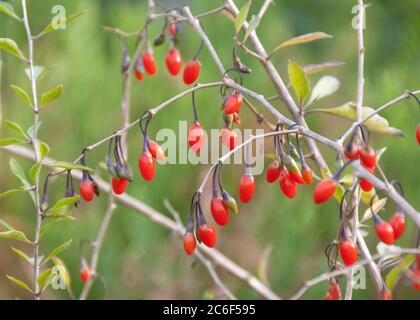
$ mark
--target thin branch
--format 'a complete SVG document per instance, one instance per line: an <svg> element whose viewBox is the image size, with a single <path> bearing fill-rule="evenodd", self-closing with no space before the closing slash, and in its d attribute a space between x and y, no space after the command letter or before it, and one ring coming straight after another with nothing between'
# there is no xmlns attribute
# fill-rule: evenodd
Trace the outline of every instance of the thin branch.
<svg viewBox="0 0 420 320"><path fill-rule="evenodd" d="M33 39L30 28L27 12L26 0L22 0L22 6L23 16L22 21L24 25L26 33L28 45L28 60L31 85L31 89L33 104L34 119L33 122L33 131L31 139L35 157L34 161L37 163L42 160L37 146L38 142L39 111L37 92L37 86L34 68L34 58ZM42 216L40 204L39 187L39 173L35 179L34 184L35 188L34 192L35 212L35 222L34 249L33 257L34 261L33 265L34 273L33 285L34 289L34 298L39 301L40 298L40 289L38 283L38 278L40 271L40 244L39 246L40 238L40 232L42 221Z"/></svg>
<svg viewBox="0 0 420 320"><path fill-rule="evenodd" d="M266 12L269 6L272 2L272 0L265 0L262 6L261 7L259 12L257 16L261 20L262 18Z"/></svg>
<svg viewBox="0 0 420 320"><path fill-rule="evenodd" d="M198 249L216 265L224 269L239 280L243 282L252 289L266 299L277 300L281 298L249 272L214 248L208 248L203 245L199 244ZM151 221L177 234L182 237L185 231L174 221L163 214L137 199L127 194L123 194L116 197L116 201L132 209L145 217ZM34 160L34 152L22 146L13 145L15 146L0 147L0 149L24 158ZM108 193L112 189L111 185L95 175L95 179L101 192ZM47 166L51 166L57 160L46 157L43 163ZM82 180L82 173L78 171L72 172L74 178L78 180Z"/></svg>

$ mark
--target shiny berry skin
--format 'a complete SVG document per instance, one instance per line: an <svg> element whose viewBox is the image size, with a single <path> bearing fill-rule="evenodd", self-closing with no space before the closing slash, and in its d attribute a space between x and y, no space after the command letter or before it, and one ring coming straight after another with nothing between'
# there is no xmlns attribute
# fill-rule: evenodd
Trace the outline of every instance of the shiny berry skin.
<svg viewBox="0 0 420 320"><path fill-rule="evenodd" d="M281 168L280 163L278 160L274 160L274 161L270 163L267 169L266 174L266 179L268 183L272 183L276 181L280 176L281 172Z"/></svg>
<svg viewBox="0 0 420 320"><path fill-rule="evenodd" d="M360 150L360 160L365 167L369 168L373 168L375 167L377 163L377 159L376 154L373 148L369 146L366 146Z"/></svg>
<svg viewBox="0 0 420 320"><path fill-rule="evenodd" d="M156 62L152 51L150 50L146 51L145 51L142 56L142 63L145 70L149 75L153 75L156 74L157 70Z"/></svg>
<svg viewBox="0 0 420 320"><path fill-rule="evenodd" d="M156 160L162 161L166 159L165 155L162 149L158 143L150 139L148 139L147 142L148 145L148 149L153 158L158 159Z"/></svg>
<svg viewBox="0 0 420 320"><path fill-rule="evenodd" d="M240 180L239 191L239 196L241 201L245 203L249 202L252 198L255 190L255 185L256 185L254 177L251 175L243 175Z"/></svg>
<svg viewBox="0 0 420 320"><path fill-rule="evenodd" d="M213 197L212 201L211 202L211 212L213 217L217 224L222 226L227 224L229 221L228 209L224 202L222 198L218 197Z"/></svg>
<svg viewBox="0 0 420 320"><path fill-rule="evenodd" d="M189 128L188 135L188 144L190 148L193 152L198 153L203 146L204 146L205 140L205 133L200 124L200 123L196 122Z"/></svg>
<svg viewBox="0 0 420 320"><path fill-rule="evenodd" d="M282 191L285 196L292 199L296 197L297 191L297 185L290 177L288 172L284 170L281 174L280 180L279 184Z"/></svg>
<svg viewBox="0 0 420 320"><path fill-rule="evenodd" d="M340 255L343 261L346 266L350 266L354 264L357 260L358 251L356 246L352 240L348 239L344 239L340 241L339 248Z"/></svg>
<svg viewBox="0 0 420 320"><path fill-rule="evenodd" d="M417 124L416 131L416 138L419 145L420 145L420 123L418 126Z"/></svg>
<svg viewBox="0 0 420 320"><path fill-rule="evenodd" d="M126 179L122 178L117 178L113 177L112 180L112 186L113 190L116 195L119 195L124 193L128 184L128 182Z"/></svg>
<svg viewBox="0 0 420 320"><path fill-rule="evenodd" d="M400 212L396 212L391 218L389 222L390 223L392 227L394 232L394 236L395 240L399 239L403 234L406 226L405 217L404 213Z"/></svg>
<svg viewBox="0 0 420 320"><path fill-rule="evenodd" d="M170 49L166 56L166 60L165 58L167 68L170 74L174 76L178 74L181 69L182 65L182 63L181 56L179 51L173 48L171 49Z"/></svg>
<svg viewBox="0 0 420 320"><path fill-rule="evenodd" d="M417 290L420 290L420 268L417 267L416 269L412 270L413 274L413 288Z"/></svg>
<svg viewBox="0 0 420 320"><path fill-rule="evenodd" d="M138 163L139 169L141 174L145 180L150 181L154 178L155 172L155 166L153 158L150 152L148 151L143 151L138 161Z"/></svg>
<svg viewBox="0 0 420 320"><path fill-rule="evenodd" d="M175 23L170 23L168 27L168 31L171 38L173 38L177 30L177 27Z"/></svg>
<svg viewBox="0 0 420 320"><path fill-rule="evenodd" d="M357 159L360 155L360 150L359 145L353 142L349 144L344 151L344 154L348 160L353 160Z"/></svg>
<svg viewBox="0 0 420 320"><path fill-rule="evenodd" d="M359 182L359 184L362 190L366 192L370 192L373 188L373 184L371 184L368 180L364 179L361 179Z"/></svg>
<svg viewBox="0 0 420 320"><path fill-rule="evenodd" d="M143 80L143 75L141 71L136 68L135 67L134 73L135 71L135 75L138 81L139 79L139 81Z"/></svg>
<svg viewBox="0 0 420 320"><path fill-rule="evenodd" d="M238 139L239 139L237 134L229 128L222 128L220 132L221 140L223 145L227 146L231 151L236 147L238 143Z"/></svg>
<svg viewBox="0 0 420 320"><path fill-rule="evenodd" d="M302 169L301 173L302 177L306 184L312 184L313 180L313 176L312 171L309 167Z"/></svg>
<svg viewBox="0 0 420 320"><path fill-rule="evenodd" d="M242 95L238 93L234 93L225 99L224 104L224 111L227 115L235 113L238 113L243 102L243 100Z"/></svg>
<svg viewBox="0 0 420 320"><path fill-rule="evenodd" d="M299 184L304 184L306 183L302 176L300 171L295 171L297 172L291 171L289 171L289 175L291 179L295 182Z"/></svg>
<svg viewBox="0 0 420 320"><path fill-rule="evenodd" d="M88 266L84 266L80 271L80 277L83 282L86 283L89 281L92 275L92 273Z"/></svg>
<svg viewBox="0 0 420 320"><path fill-rule="evenodd" d="M202 224L198 229L198 235L201 241L208 247L212 248L216 246L217 238L217 234L215 229L211 226L207 224Z"/></svg>
<svg viewBox="0 0 420 320"><path fill-rule="evenodd" d="M92 200L94 196L94 186L93 182L88 179L83 179L81 183L80 184L79 190L82 197L85 201L92 201Z"/></svg>
<svg viewBox="0 0 420 320"><path fill-rule="evenodd" d="M334 300L333 296L329 293L328 292L324 299L325 300Z"/></svg>
<svg viewBox="0 0 420 320"><path fill-rule="evenodd" d="M188 85L194 83L197 79L199 75L200 71L201 63L197 60L190 60L185 66L183 75L183 79L184 83Z"/></svg>
<svg viewBox="0 0 420 320"><path fill-rule="evenodd" d="M342 296L341 289L338 283L334 282L333 283L329 283L329 293L331 296L333 301L334 300L342 300Z"/></svg>
<svg viewBox="0 0 420 320"><path fill-rule="evenodd" d="M190 232L186 232L184 235L183 240L183 244L185 252L189 255L191 255L194 253L196 246L196 240L194 235Z"/></svg>
<svg viewBox="0 0 420 320"><path fill-rule="evenodd" d="M241 123L240 117L239 117L238 113L234 113L233 116L233 122L237 124L238 125L242 124Z"/></svg>
<svg viewBox="0 0 420 320"><path fill-rule="evenodd" d="M333 195L336 189L337 184L335 180L329 178L325 178L320 182L317 185L314 192L314 201L317 205L318 204L325 202Z"/></svg>
<svg viewBox="0 0 420 320"><path fill-rule="evenodd" d="M394 243L395 238L394 237L394 231L392 227L388 222L384 221L378 217L375 220L375 231L380 241L381 241L386 244L390 245Z"/></svg>

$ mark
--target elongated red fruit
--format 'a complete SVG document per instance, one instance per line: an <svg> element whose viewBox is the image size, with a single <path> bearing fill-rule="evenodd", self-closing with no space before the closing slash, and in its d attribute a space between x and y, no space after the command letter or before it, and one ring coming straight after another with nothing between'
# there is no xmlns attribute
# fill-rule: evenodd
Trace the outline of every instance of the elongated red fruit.
<svg viewBox="0 0 420 320"><path fill-rule="evenodd" d="M137 80L141 81L143 79L143 75L141 71L136 68L135 67L134 73L135 71L135 75L137 79Z"/></svg>
<svg viewBox="0 0 420 320"><path fill-rule="evenodd" d="M156 74L157 70L156 62L152 51L150 50L148 50L144 52L142 56L142 63L145 70L149 75L153 75Z"/></svg>
<svg viewBox="0 0 420 320"><path fill-rule="evenodd" d="M416 138L419 145L420 145L420 123L418 126L417 124L416 131Z"/></svg>
<svg viewBox="0 0 420 320"><path fill-rule="evenodd" d="M376 154L373 148L369 146L365 146L365 147L361 149L360 154L360 160L365 167L369 168L373 168L375 167L377 163L377 159Z"/></svg>
<svg viewBox="0 0 420 320"><path fill-rule="evenodd" d="M181 69L182 65L182 63L181 56L179 51L173 48L171 49L170 49L166 56L166 60L165 58L167 68L170 74L174 76L178 74Z"/></svg>
<svg viewBox="0 0 420 320"><path fill-rule="evenodd" d="M280 180L279 184L282 191L285 196L292 199L296 197L297 191L297 185L290 177L288 172L284 170L281 174Z"/></svg>
<svg viewBox="0 0 420 320"><path fill-rule="evenodd" d="M171 40L174 37L177 31L177 28L176 23L170 23L168 26L168 30Z"/></svg>
<svg viewBox="0 0 420 320"><path fill-rule="evenodd" d="M358 251L356 246L352 240L346 238L340 241L339 248L340 255L343 261L346 266L350 266L354 264L357 260L357 257Z"/></svg>
<svg viewBox="0 0 420 320"><path fill-rule="evenodd" d="M239 188L239 196L241 201L245 203L249 202L252 198L255 190L255 184L256 186L255 180L253 176L245 174L241 178Z"/></svg>
<svg viewBox="0 0 420 320"><path fill-rule="evenodd" d="M272 183L276 181L280 176L281 172L281 168L280 163L278 160L274 160L274 161L270 163L267 169L266 174L266 179L268 183Z"/></svg>
<svg viewBox="0 0 420 320"><path fill-rule="evenodd" d="M403 234L406 226L405 217L404 213L400 212L397 212L391 217L390 222L394 232L394 236L395 240L399 239Z"/></svg>
<svg viewBox="0 0 420 320"><path fill-rule="evenodd" d="M81 183L80 182L79 190L82 197L85 201L92 201L92 200L94 196L94 184L88 179L83 179Z"/></svg>
<svg viewBox="0 0 420 320"><path fill-rule="evenodd" d="M200 71L201 63L197 60L190 60L185 66L183 75L183 79L184 83L188 85L194 83L197 79L199 75Z"/></svg>
<svg viewBox="0 0 420 320"><path fill-rule="evenodd" d="M330 199L330 198L334 193L336 189L337 184L336 181L330 178L326 178L319 182L315 189L314 194L314 202L317 204L325 202Z"/></svg>
<svg viewBox="0 0 420 320"><path fill-rule="evenodd" d="M92 273L88 266L84 266L80 271L80 277L83 282L86 283L90 280Z"/></svg>
<svg viewBox="0 0 420 320"><path fill-rule="evenodd" d="M306 183L307 184L312 184L313 180L313 176L312 171L310 168L307 167L302 169L301 174L303 179Z"/></svg>
<svg viewBox="0 0 420 320"><path fill-rule="evenodd" d="M148 149L153 158L158 159L156 160L162 161L166 159L165 155L162 149L158 143L150 139L147 140L148 145Z"/></svg>
<svg viewBox="0 0 420 320"><path fill-rule="evenodd" d="M115 194L119 195L124 193L128 184L128 181L125 179L121 177L122 178L117 178L113 177L112 180L112 187Z"/></svg>
<svg viewBox="0 0 420 320"><path fill-rule="evenodd" d="M380 300L393 300L392 291L388 288L386 288L382 290L380 294Z"/></svg>
<svg viewBox="0 0 420 320"><path fill-rule="evenodd" d="M344 151L344 155L345 155L347 159L352 160L357 159L360 155L360 150L359 145L353 142L349 144Z"/></svg>
<svg viewBox="0 0 420 320"><path fill-rule="evenodd" d="M220 134L222 144L228 147L231 151L237 146L239 138L235 131L233 131L229 128L224 127L224 128L221 129Z"/></svg>
<svg viewBox="0 0 420 320"><path fill-rule="evenodd" d="M186 232L184 235L183 239L183 243L185 252L189 255L191 255L194 253L196 246L196 241L195 237L192 232Z"/></svg>
<svg viewBox="0 0 420 320"><path fill-rule="evenodd" d="M342 300L342 296L341 289L338 283L336 282L330 282L329 285L329 294L330 294L332 298L331 300Z"/></svg>
<svg viewBox="0 0 420 320"><path fill-rule="evenodd" d="M205 141L205 133L199 122L195 122L189 129L188 134L188 143L190 148L193 152L198 153L204 145Z"/></svg>
<svg viewBox="0 0 420 320"><path fill-rule="evenodd" d="M243 100L242 95L238 93L234 93L225 99L224 104L224 111L227 115L235 113L238 113L242 104Z"/></svg>
<svg viewBox="0 0 420 320"><path fill-rule="evenodd" d="M378 216L374 214L375 227L375 231L380 241L384 242L384 243L389 245L393 244L395 239L394 235L394 231L391 225L387 222L383 220Z"/></svg>
<svg viewBox="0 0 420 320"><path fill-rule="evenodd" d="M139 169L141 174L145 180L150 181L154 178L155 172L155 166L153 158L150 152L148 151L144 151L141 155L138 162Z"/></svg>
<svg viewBox="0 0 420 320"><path fill-rule="evenodd" d="M289 171L290 178L295 182L299 184L304 184L306 183L302 176L300 171Z"/></svg>
<svg viewBox="0 0 420 320"><path fill-rule="evenodd" d="M202 224L198 229L198 235L201 241L207 246L211 248L215 247L217 242L217 234L215 228L207 224Z"/></svg>
<svg viewBox="0 0 420 320"><path fill-rule="evenodd" d="M229 221L228 209L224 202L222 198L218 197L213 197L211 203L210 207L212 215L217 224L222 226L227 224Z"/></svg>

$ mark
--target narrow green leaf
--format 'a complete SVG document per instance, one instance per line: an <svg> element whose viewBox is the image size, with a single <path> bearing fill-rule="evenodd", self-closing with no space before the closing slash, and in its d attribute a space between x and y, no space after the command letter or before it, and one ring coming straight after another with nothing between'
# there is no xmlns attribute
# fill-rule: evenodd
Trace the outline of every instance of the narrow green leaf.
<svg viewBox="0 0 420 320"><path fill-rule="evenodd" d="M30 292L31 293L33 293L32 289L30 289L30 287L26 284L20 280L17 279L11 276L7 275L7 278L14 283L24 289Z"/></svg>
<svg viewBox="0 0 420 320"><path fill-rule="evenodd" d="M47 143L38 140L39 151L42 158L43 160L49 153L50 149Z"/></svg>
<svg viewBox="0 0 420 320"><path fill-rule="evenodd" d="M397 281L400 277L402 273L403 273L413 264L415 260L415 256L413 255L408 255L399 262L394 268L390 270L386 277L386 286L391 290L392 290Z"/></svg>
<svg viewBox="0 0 420 320"><path fill-rule="evenodd" d="M343 186L339 184L338 184L334 193L334 196L336 200L339 204L342 202L343 197L345 193L345 190Z"/></svg>
<svg viewBox="0 0 420 320"><path fill-rule="evenodd" d="M19 134L23 137L29 140L30 140L30 138L25 132L20 125L15 122L13 122L8 120L7 119L6 124L9 128L13 130Z"/></svg>
<svg viewBox="0 0 420 320"><path fill-rule="evenodd" d="M60 162L55 162L50 164L49 166L53 167L58 168L69 170L85 170L91 172L93 172L93 169L89 168L89 167L77 164L75 164L67 162L59 161Z"/></svg>
<svg viewBox="0 0 420 320"><path fill-rule="evenodd" d="M60 29L60 27L65 26L65 25L70 23L83 14L84 14L85 11L81 11L69 16L62 19L54 26L52 22L49 24L47 26L43 31L36 36L36 37L40 37L56 29Z"/></svg>
<svg viewBox="0 0 420 320"><path fill-rule="evenodd" d="M50 218L60 218L65 216L69 216L69 215L71 212L71 210L69 206L63 206L57 208L48 210L47 216Z"/></svg>
<svg viewBox="0 0 420 320"><path fill-rule="evenodd" d="M50 102L51 102L56 99L61 95L63 89L63 85L59 85L54 88L44 93L41 97L41 106L44 106Z"/></svg>
<svg viewBox="0 0 420 320"><path fill-rule="evenodd" d="M238 33L241 29L247 18L251 3L251 0L248 0L241 8L238 14L235 19L235 32Z"/></svg>
<svg viewBox="0 0 420 320"><path fill-rule="evenodd" d="M58 247L51 251L49 255L47 257L44 262L44 264L48 262L48 261L52 259L52 257L59 255L59 254L65 250L71 245L72 241L72 239L70 239L62 244Z"/></svg>
<svg viewBox="0 0 420 320"><path fill-rule="evenodd" d="M27 142L20 139L14 138L3 138L5 139L0 139L0 146L16 145L19 144L26 144Z"/></svg>
<svg viewBox="0 0 420 320"><path fill-rule="evenodd" d="M53 211L59 208L66 206L72 205L79 201L80 197L79 195L75 195L77 196L69 197L61 199L54 204L54 206L48 211Z"/></svg>
<svg viewBox="0 0 420 320"><path fill-rule="evenodd" d="M0 38L0 49L2 49L11 54L26 62L27 60L24 55L22 51L21 51L16 43L16 42L11 39L5 38Z"/></svg>
<svg viewBox="0 0 420 320"><path fill-rule="evenodd" d="M42 168L42 163L43 162L39 161L32 166L29 171L29 175L31 178L33 182L35 182Z"/></svg>
<svg viewBox="0 0 420 320"><path fill-rule="evenodd" d="M22 99L28 106L33 107L33 105L31 99L27 93L26 92L26 91L19 87L15 85L11 85L11 87Z"/></svg>
<svg viewBox="0 0 420 320"><path fill-rule="evenodd" d="M46 67L40 66L34 66L34 72L36 81L41 81L44 77L50 73L50 71L57 67L57 65L54 65ZM25 72L29 79L30 81L31 79L31 75L30 70L29 68L25 68Z"/></svg>
<svg viewBox="0 0 420 320"><path fill-rule="evenodd" d="M10 3L4 1L0 1L0 13L3 13L17 20L21 21L21 18L17 16L14 9Z"/></svg>
<svg viewBox="0 0 420 320"><path fill-rule="evenodd" d="M260 19L259 16L257 16L253 15L251 21L250 21L246 32L245 35L243 42L245 42L251 33L257 29L260 23Z"/></svg>
<svg viewBox="0 0 420 320"><path fill-rule="evenodd" d="M43 224L43 225L40 230L40 235L41 237L55 225L63 221L68 220L67 216L62 216L64 217L57 218L48 222L48 223Z"/></svg>
<svg viewBox="0 0 420 320"><path fill-rule="evenodd" d="M377 114L375 114L368 120L363 123L370 131L390 135L399 137L403 137L406 135L402 131L396 128L390 126L389 122L383 117ZM356 103L352 102L348 102L338 107L330 108L323 108L310 110L313 112L321 112L330 114L346 118L354 122L356 118ZM369 115L373 113L375 110L369 107L362 107L362 119Z"/></svg>
<svg viewBox="0 0 420 320"><path fill-rule="evenodd" d="M10 230L8 231L0 232L0 238L4 238L17 240L22 241L26 243L30 243L30 241L23 232L15 230Z"/></svg>
<svg viewBox="0 0 420 320"><path fill-rule="evenodd" d="M8 197L21 192L23 192L27 191L23 188L18 188L20 189L12 189L7 191L0 194L0 199Z"/></svg>
<svg viewBox="0 0 420 320"><path fill-rule="evenodd" d="M272 51L274 51L278 50L278 49L296 45L298 45L314 41L325 39L332 38L332 36L323 32L314 32L312 33L304 34L293 38L286 41L281 44Z"/></svg>
<svg viewBox="0 0 420 320"><path fill-rule="evenodd" d="M10 230L14 230L14 229L11 225L4 221L5 220L0 219L0 225L4 226L6 229Z"/></svg>
<svg viewBox="0 0 420 320"><path fill-rule="evenodd" d="M45 290L51 283L53 275L52 273L52 269L50 268L47 269L40 273L37 279L38 285L41 289L41 290Z"/></svg>
<svg viewBox="0 0 420 320"><path fill-rule="evenodd" d="M311 96L307 104L308 105L332 94L338 90L340 85L340 81L336 78L328 75L323 77L317 82L312 91Z"/></svg>
<svg viewBox="0 0 420 320"><path fill-rule="evenodd" d="M23 169L18 162L14 159L10 159L10 168L12 172L21 182L25 187L29 187L30 185L30 184L27 180Z"/></svg>
<svg viewBox="0 0 420 320"><path fill-rule="evenodd" d="M290 81L298 98L299 102L299 104L301 104L310 91L310 86L309 81L306 75L300 66L292 61L289 61L288 68L288 72Z"/></svg>
<svg viewBox="0 0 420 320"><path fill-rule="evenodd" d="M329 61L327 62L323 62L325 63L306 65L308 66L303 67L303 70L307 75L317 73L325 70L328 69L344 65L345 64L344 62L334 61Z"/></svg>
<svg viewBox="0 0 420 320"><path fill-rule="evenodd" d="M20 250L13 247L11 249L18 255L21 257L30 264L33 265L33 259L28 256L28 255Z"/></svg>

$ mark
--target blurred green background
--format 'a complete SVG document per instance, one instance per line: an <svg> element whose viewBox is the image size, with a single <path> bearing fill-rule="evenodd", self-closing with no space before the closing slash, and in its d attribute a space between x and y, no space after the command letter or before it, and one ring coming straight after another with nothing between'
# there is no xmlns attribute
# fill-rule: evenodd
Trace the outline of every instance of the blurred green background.
<svg viewBox="0 0 420 320"><path fill-rule="evenodd" d="M84 147L115 131L120 125L121 76L120 71L121 52L117 36L103 32L103 26L114 26L126 31L136 31L144 24L147 0L115 0L33 1L29 1L30 22L34 33L42 30L52 17L51 8L58 4L64 5L68 15L83 9L87 12L65 30L55 31L36 43L35 52L36 65L58 65L40 84L40 93L60 83L64 84L64 94L41 114L42 126L38 135L51 146L50 157L71 162ZM225 228L218 228L218 249L256 275L265 251L272 249L268 262L267 277L273 290L281 296L288 297L296 291L302 282L326 271L325 246L335 237L338 220L338 205L333 201L321 206L313 206L312 187L301 187L296 200L286 200L279 190L278 184L268 185L263 176L258 176L255 200L247 205L240 205L240 212ZM180 239L131 210L118 205L102 249L98 269L109 288L109 299L193 299L220 295L203 265L192 266L192 259L184 254ZM283 41L299 34L320 31L333 35L333 39L281 50L272 60L282 76L287 80L287 62L289 58L303 65L333 60L344 61L345 65L326 72L342 80L338 93L316 104L321 107L334 106L356 99L357 65L357 34L351 27L353 1L301 0L276 0L265 16L257 32L268 50ZM374 108L396 97L408 89L419 89L420 61L420 3L416 0L372 0L367 12L365 90L365 104ZM128 188L128 193L168 215L162 201L166 197L186 221L190 199L208 169L206 165L174 165L158 166L156 179L149 184L138 178L137 163L141 142L137 129L129 133L130 162L135 170L136 179ZM375 147L389 147L381 162L389 177L399 179L405 187L406 197L416 208L420 207L417 167L420 155L414 136L415 127L420 120L420 111L413 101L405 101L383 112L392 125L405 131L407 135L405 139L373 135ZM78 275L80 264L80 240L94 240L106 206L105 194L90 204L82 203L81 208L73 211L77 221L63 223L47 234L41 244L44 254L70 238L74 239L72 246L61 255L71 273L73 291L79 295L82 285ZM138 82L133 78L131 118L136 118L147 108L158 104L186 88L180 77L170 77L164 67L164 56L167 50L165 45L154 50L159 70L157 75ZM29 91L29 83L24 71L25 66L15 58L2 53L4 65L2 86L3 118L18 122L26 128L32 124L32 114L10 88L10 84L16 84ZM5 276L10 274L31 284L31 270L10 249L10 245L28 250L19 243L3 240L0 244L0 299L30 298L29 294L8 281ZM0 201L0 217L31 236L34 224L32 203L27 195L22 194ZM224 15L202 18L203 25L226 67L231 65L233 25ZM196 96L202 125L207 129L222 127L218 88L202 90ZM178 129L178 120L192 120L190 97L186 97L158 115L151 123L151 136L162 127ZM254 71L244 79L245 85L267 96L275 95L275 91L264 70L256 60L240 52L242 60ZM307 117L312 128L334 139L351 124L327 115L313 114ZM0 14L0 37L12 37L26 53L27 48L23 26ZM201 41L189 26L182 24L179 48L185 60L190 59ZM208 51L204 49L200 57L203 64L199 82L219 81L220 77ZM189 4L196 15L223 4L222 0L208 1L162 1L168 6L177 7ZM220 269L221 278L239 298L259 298L257 294ZM0 190L6 190L19 185L8 169L9 154L1 152ZM232 165L224 170L225 188L235 195L243 166ZM310 289L303 299L323 299L328 285L323 283ZM366 290L355 290L354 297L358 299L377 298L369 278ZM253 115L244 107L241 115L243 128L258 128ZM88 165L94 166L105 158L105 146L88 155ZM65 179L56 180L49 199L59 199L64 191ZM420 298L411 287L398 287L397 298ZM411 245L415 230L410 220L406 233L398 245ZM44 298L56 299L68 298L66 291L48 290ZM377 240L370 224L367 240L372 252L376 251ZM102 285L97 281L89 298L103 298ZM151 38L158 36L163 21L157 20L150 29ZM249 13L256 14L262 2L254 0ZM325 149L328 161L333 166L335 154ZM207 214L210 189L202 201ZM390 201L385 217L390 217L395 207ZM20 1L12 0L12 4L20 16ZM316 74L310 77L313 85L324 74ZM30 161L19 160L26 170L30 168ZM10 131L2 125L1 136L10 135ZM280 102L274 102L281 112L288 114ZM129 44L132 53L136 43L133 39Z"/></svg>

